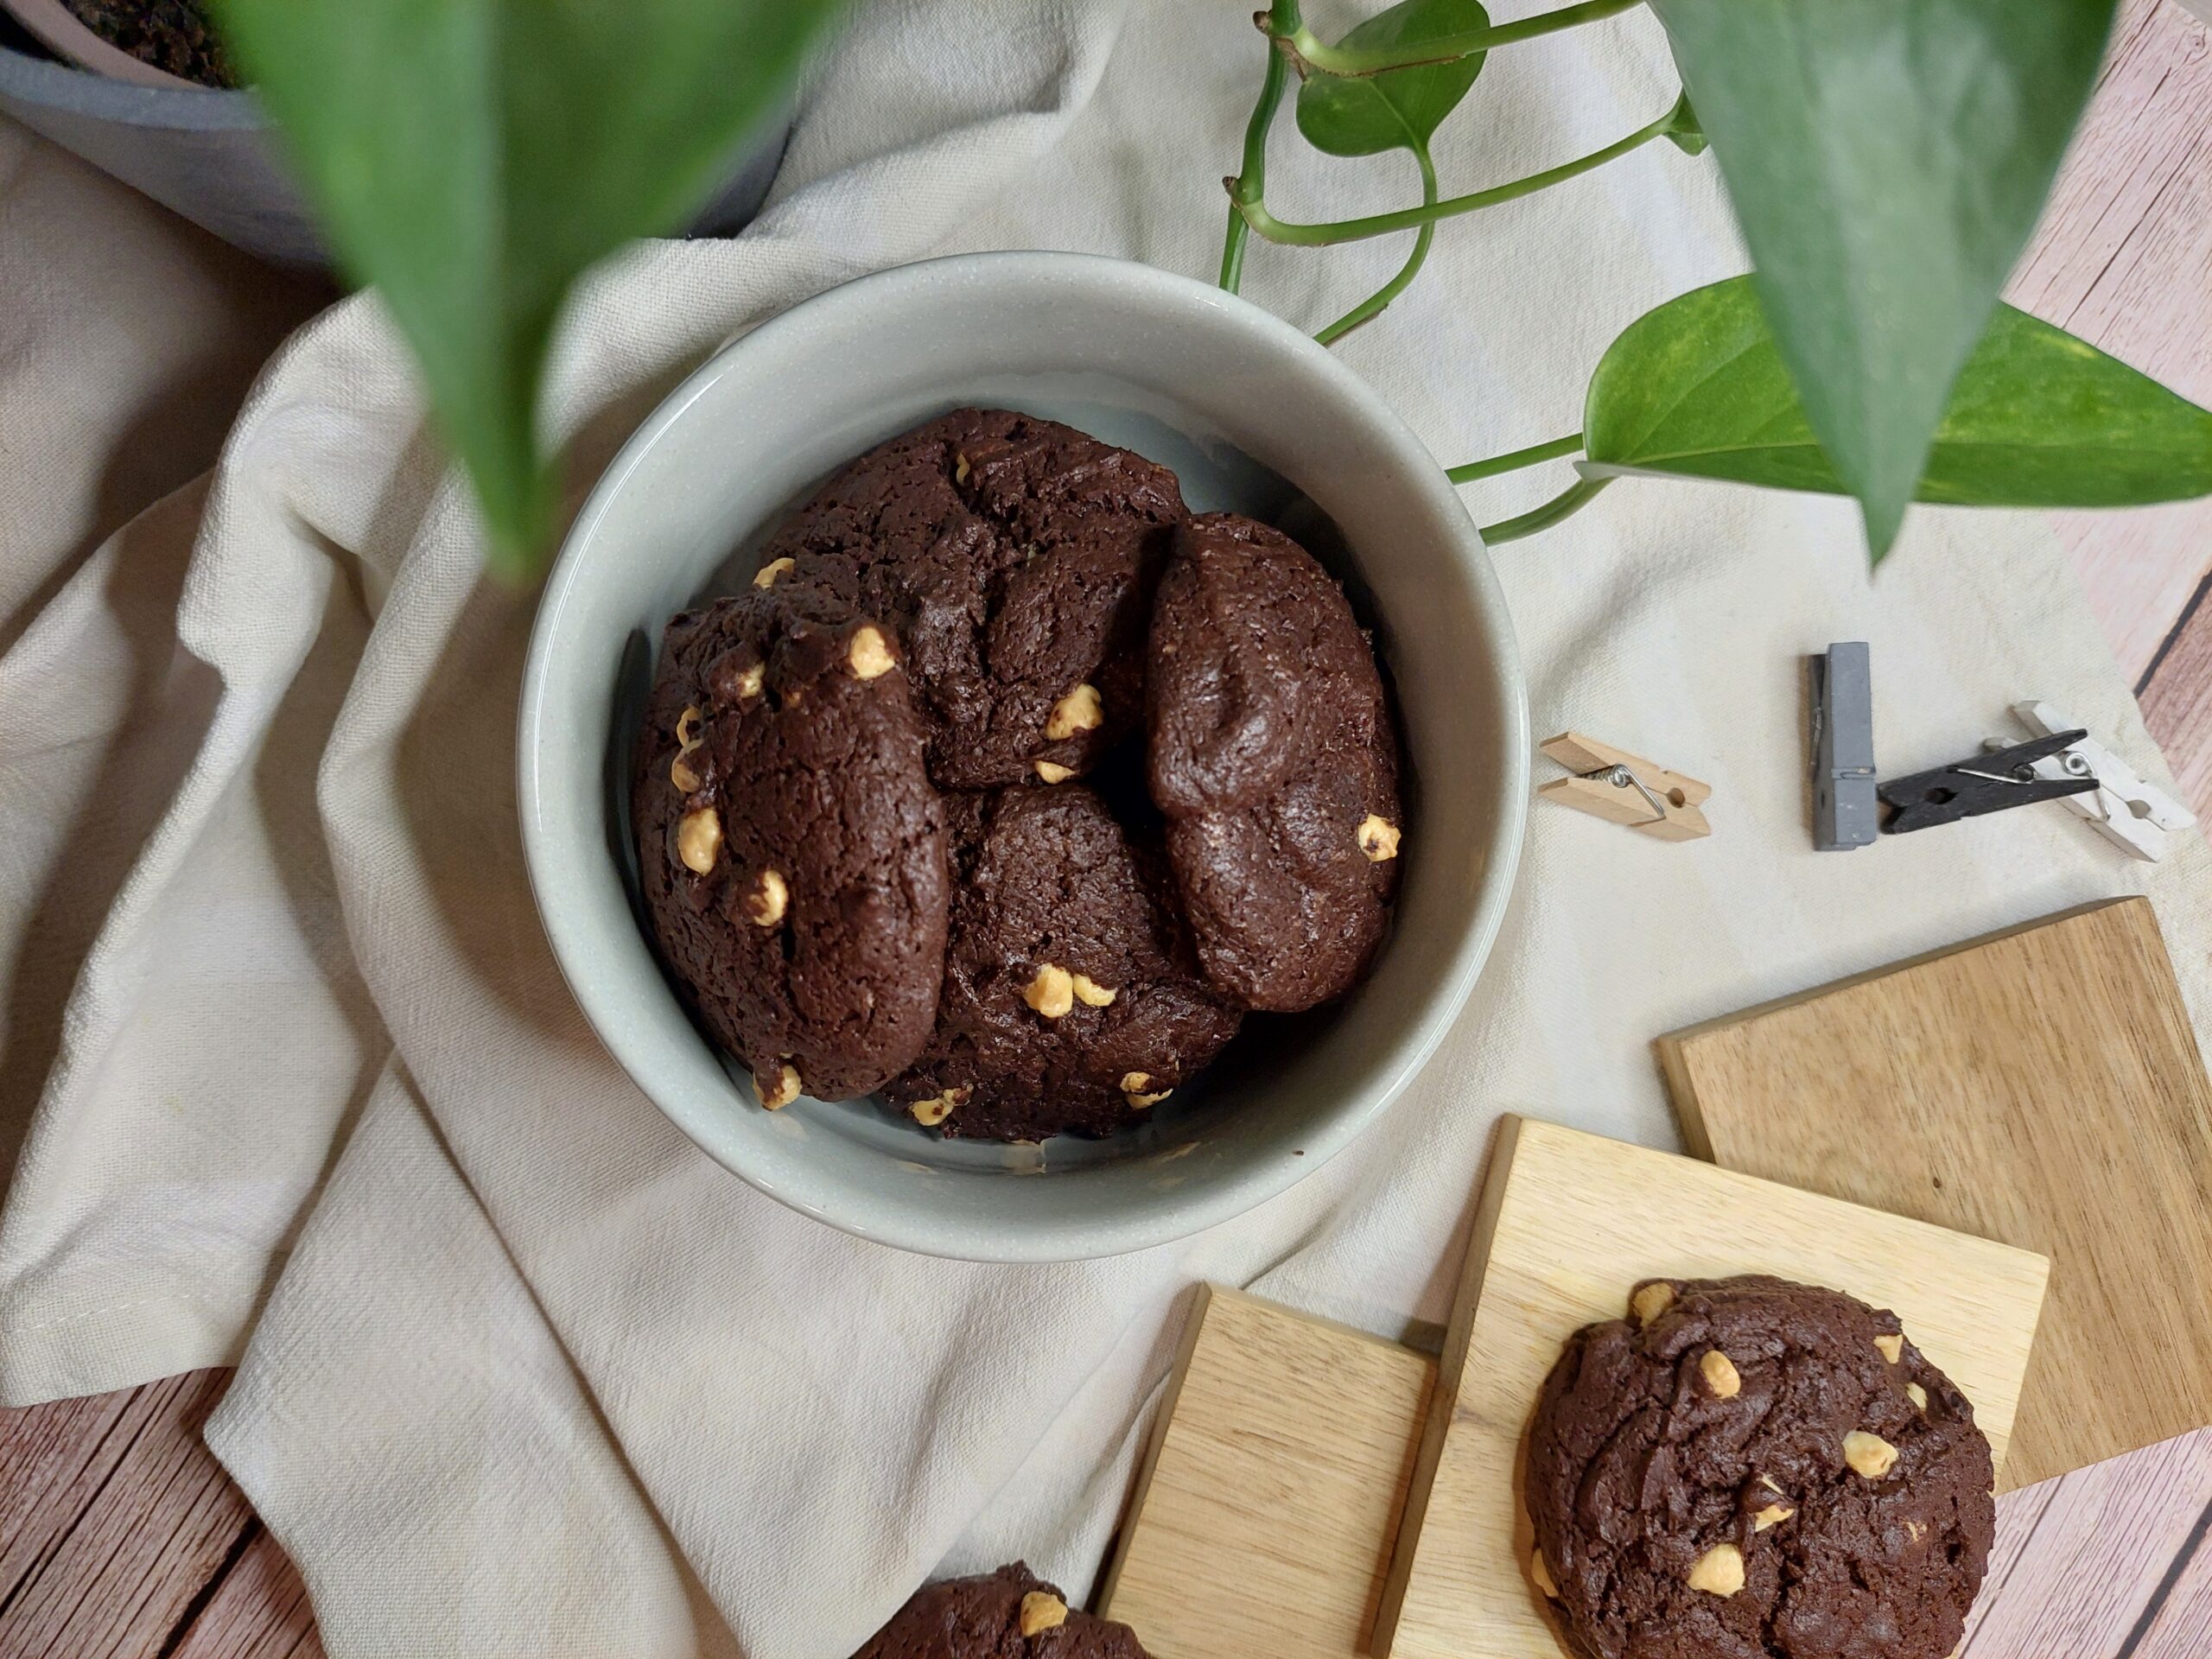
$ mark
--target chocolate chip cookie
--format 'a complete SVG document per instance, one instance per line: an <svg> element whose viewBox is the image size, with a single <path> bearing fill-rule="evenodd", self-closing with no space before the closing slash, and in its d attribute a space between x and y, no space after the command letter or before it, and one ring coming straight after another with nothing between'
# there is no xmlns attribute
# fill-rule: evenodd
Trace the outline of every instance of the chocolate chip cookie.
<svg viewBox="0 0 2212 1659"><path fill-rule="evenodd" d="M1994 1523L1992 1455L1965 1397L1902 1333L1897 1318L1834 1291L1750 1275L1718 1281L1653 1281L1636 1289L1630 1319L1587 1326L1570 1339L1544 1386L1531 1427L1524 1491L1538 1548L1530 1571L1580 1653L1605 1659L1943 1659L1956 1648L1986 1564Z"/></svg>
<svg viewBox="0 0 2212 1659"><path fill-rule="evenodd" d="M1207 981L1251 1009L1294 1013L1341 994L1363 975L1383 938L1395 885L1401 834L1397 746L1373 653L1341 591L1309 553L1277 530L1231 514L1193 517L1179 531L1156 599L1147 655L1148 775L1153 798L1169 820L1166 845Z"/></svg>
<svg viewBox="0 0 2212 1659"><path fill-rule="evenodd" d="M1013 789L957 798L950 805L954 899L937 1027L919 1062L884 1092L922 1122L950 1135L1033 1141L1064 1133L1099 1135L1133 1123L1213 1058L1236 1031L1241 1014L1201 982L1173 908L1171 882L1157 850L1133 838L1091 788L1070 783L1054 789Z"/></svg>
<svg viewBox="0 0 2212 1659"><path fill-rule="evenodd" d="M752 1070L763 1106L779 1109L803 1092L832 1101L871 1092L911 1064L928 1042L936 1012L949 915L944 805L925 775L925 733L892 631L825 594L757 590L677 618L670 625L640 744L632 797L645 907L664 954L686 997L713 1035Z"/></svg>
<svg viewBox="0 0 2212 1659"><path fill-rule="evenodd" d="M1142 719L1142 641L1153 581L1185 505L1170 470L1062 425L1008 411L964 409L873 448L840 471L772 540L762 554L761 580L825 593L885 623L899 639L929 739L929 772L941 788L961 790L1060 780L1083 773Z"/></svg>
<svg viewBox="0 0 2212 1659"><path fill-rule="evenodd" d="M1056 1586L1038 1579L1020 1562L984 1575L925 1585L855 1656L854 1659L1148 1659L1130 1627L1071 1609Z"/></svg>

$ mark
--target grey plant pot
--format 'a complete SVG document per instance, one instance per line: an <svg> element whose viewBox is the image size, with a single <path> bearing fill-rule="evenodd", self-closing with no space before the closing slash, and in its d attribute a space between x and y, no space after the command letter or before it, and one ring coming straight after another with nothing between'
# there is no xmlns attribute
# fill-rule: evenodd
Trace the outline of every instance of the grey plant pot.
<svg viewBox="0 0 2212 1659"><path fill-rule="evenodd" d="M0 43L0 111L237 247L278 264L315 267L328 262L312 219L277 153L267 121L249 92L140 86L97 75ZM775 122L762 142L748 147L694 227L694 234L728 234L750 219L766 194L789 134L788 117Z"/></svg>

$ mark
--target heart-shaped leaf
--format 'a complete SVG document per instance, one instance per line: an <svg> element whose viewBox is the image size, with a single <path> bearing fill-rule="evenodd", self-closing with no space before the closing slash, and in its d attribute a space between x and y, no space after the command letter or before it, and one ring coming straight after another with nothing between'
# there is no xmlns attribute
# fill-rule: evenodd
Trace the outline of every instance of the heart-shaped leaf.
<svg viewBox="0 0 2212 1659"><path fill-rule="evenodd" d="M2212 493L2212 414L2069 333L2002 304L1961 372L1933 436L1916 499L1939 504L2044 508L2127 506ZM1590 385L1586 410L1584 473L1595 477L1643 473L1701 477L1797 490L1850 493L1813 430L1749 278L1738 277L1693 291L1645 315L1620 335L1601 359Z"/></svg>
<svg viewBox="0 0 2212 1659"><path fill-rule="evenodd" d="M336 253L358 278L375 284L418 356L442 430L472 474L491 533L493 568L510 576L525 574L545 551L557 494L536 443L536 408L544 354L563 297L586 267L626 240L676 229L705 200L739 145L786 99L805 48L839 8L830 0L216 0L219 22L282 130Z"/></svg>
<svg viewBox="0 0 2212 1659"><path fill-rule="evenodd" d="M1424 151L1434 132L1465 96L1481 71L1484 54L1476 54L1456 60L1390 70L1364 79L1313 74L1300 86L1295 113L1300 131L1315 148L1338 156L1360 156L1401 148ZM1353 29L1339 44L1346 47L1380 48L1417 45L1421 41L1488 27L1488 13L1477 0L1403 0Z"/></svg>
<svg viewBox="0 0 2212 1659"><path fill-rule="evenodd" d="M1848 491L1860 499L1873 552L1885 550L1916 486L1955 379L1986 327L2001 287L2032 228L2095 76L2114 0L1651 0L1720 166L1756 268L1758 292L1809 422Z"/></svg>

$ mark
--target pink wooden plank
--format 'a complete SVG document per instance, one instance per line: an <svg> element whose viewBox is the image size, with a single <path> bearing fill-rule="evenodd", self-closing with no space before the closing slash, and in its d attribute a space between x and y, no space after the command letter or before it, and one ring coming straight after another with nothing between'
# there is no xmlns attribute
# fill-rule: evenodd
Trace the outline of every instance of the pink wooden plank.
<svg viewBox="0 0 2212 1659"><path fill-rule="evenodd" d="M0 1654L10 1659L153 1658L161 1654L190 1608L225 1566L251 1522L251 1509L200 1440L200 1428L227 1380L227 1372L202 1372L149 1385L134 1396L125 1412L143 1410L142 1424L85 1508L74 1516L0 1616Z"/></svg>
<svg viewBox="0 0 2212 1659"><path fill-rule="evenodd" d="M2212 1501L2212 1429L2205 1429L2044 1483L2051 1494L1971 1630L1963 1659L2117 1659Z"/></svg>
<svg viewBox="0 0 2212 1659"><path fill-rule="evenodd" d="M137 1400L143 1389L67 1402L27 1410L0 1412L0 1615L15 1598L46 1555L92 1501L154 1407Z"/></svg>
<svg viewBox="0 0 2212 1659"><path fill-rule="evenodd" d="M2059 1477L2002 1494L1997 1500L1996 1532L1981 1592L1968 1616L1961 1651L1970 1649L1976 1631L1993 1607L2010 1596L2012 1576L2024 1554L2037 1526L2066 1477Z"/></svg>
<svg viewBox="0 0 2212 1659"><path fill-rule="evenodd" d="M2147 725L2162 747L2186 798L2204 823L2212 826L2212 591L2207 591L2173 635L2140 699Z"/></svg>
<svg viewBox="0 0 2212 1659"><path fill-rule="evenodd" d="M325 1659L305 1588L294 1566L270 1533L257 1524L250 1541L166 1659Z"/></svg>
<svg viewBox="0 0 2212 1659"><path fill-rule="evenodd" d="M2212 48L2203 23L2163 0L2126 0L2112 55L2037 237L2007 290L2013 303L2069 328L2201 403L2212 404ZM2212 503L2195 502L2129 512L2053 514L2113 650L2131 679L2140 676L2212 563Z"/></svg>
<svg viewBox="0 0 2212 1659"><path fill-rule="evenodd" d="M2128 1659L2202 1659L2212 1651L2212 1508L2200 1518L2190 1550Z"/></svg>

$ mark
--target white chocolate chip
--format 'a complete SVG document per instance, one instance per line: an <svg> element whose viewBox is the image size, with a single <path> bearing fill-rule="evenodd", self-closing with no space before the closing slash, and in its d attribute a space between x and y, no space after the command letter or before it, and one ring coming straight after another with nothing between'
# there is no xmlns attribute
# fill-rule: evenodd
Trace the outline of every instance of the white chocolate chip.
<svg viewBox="0 0 2212 1659"><path fill-rule="evenodd" d="M801 1087L800 1075L793 1065L786 1063L781 1065L772 1078L758 1073L753 1077L761 1106L771 1111L779 1110L798 1098Z"/></svg>
<svg viewBox="0 0 2212 1659"><path fill-rule="evenodd" d="M782 920L788 908L788 887L784 877L771 867L763 869L753 888L745 899L746 913L756 925L772 928Z"/></svg>
<svg viewBox="0 0 2212 1659"><path fill-rule="evenodd" d="M1916 1382L1908 1382L1905 1387L1905 1391L1909 1398L1918 1410L1924 1414L1928 1407L1928 1395L1923 1387Z"/></svg>
<svg viewBox="0 0 2212 1659"><path fill-rule="evenodd" d="M737 676L735 686L740 699L744 702L758 696L762 693L765 674L765 664L755 663L741 670Z"/></svg>
<svg viewBox="0 0 2212 1659"><path fill-rule="evenodd" d="M1056 785L1064 782L1074 775L1071 768L1048 760L1038 760L1032 763L1037 776L1048 785Z"/></svg>
<svg viewBox="0 0 2212 1659"><path fill-rule="evenodd" d="M1087 976L1078 973L1072 976L1071 988L1074 997L1087 1007L1102 1007L1112 1005L1118 993L1115 988L1100 986Z"/></svg>
<svg viewBox="0 0 2212 1659"><path fill-rule="evenodd" d="M702 787L702 779L682 753L671 759L669 775L672 786L681 792L686 794L694 793Z"/></svg>
<svg viewBox="0 0 2212 1659"><path fill-rule="evenodd" d="M701 875L710 874L716 865L722 841L722 831L716 809L709 805L686 813L678 822L677 841L679 857L689 869Z"/></svg>
<svg viewBox="0 0 2212 1659"><path fill-rule="evenodd" d="M695 705L687 705L681 713L676 724L675 734L683 752L688 753L701 745L703 740L697 728L697 723L703 719L702 711Z"/></svg>
<svg viewBox="0 0 2212 1659"><path fill-rule="evenodd" d="M1088 683L1077 684L1053 705L1046 725L1045 734L1048 741L1058 742L1103 726L1105 716L1099 692Z"/></svg>
<svg viewBox="0 0 2212 1659"><path fill-rule="evenodd" d="M1128 1105L1134 1109L1141 1110L1147 1109L1169 1096L1173 1090L1164 1090L1152 1092L1125 1091L1125 1098Z"/></svg>
<svg viewBox="0 0 2212 1659"><path fill-rule="evenodd" d="M1878 1435L1862 1430L1853 1430L1844 1436L1843 1451L1845 1461L1857 1473L1871 1480L1879 1480L1889 1473L1897 1459L1897 1449Z"/></svg>
<svg viewBox="0 0 2212 1659"><path fill-rule="evenodd" d="M1691 1588L1721 1597L1731 1597L1743 1588L1745 1576L1744 1558L1740 1550L1735 1544L1723 1543L1708 1549L1692 1567L1686 1580Z"/></svg>
<svg viewBox="0 0 2212 1659"><path fill-rule="evenodd" d="M1723 1400L1735 1397L1741 1389L1740 1376L1737 1368L1726 1354L1718 1349L1711 1349L1704 1355L1699 1363L1699 1370L1707 1385L1715 1397Z"/></svg>
<svg viewBox="0 0 2212 1659"><path fill-rule="evenodd" d="M965 484L970 474L970 465L964 453L957 453L955 459L955 480L957 484Z"/></svg>
<svg viewBox="0 0 2212 1659"><path fill-rule="evenodd" d="M1639 1324L1648 1325L1662 1314L1675 1300L1675 1292L1671 1285L1664 1281L1653 1281L1640 1287L1632 1294L1630 1304L1630 1312Z"/></svg>
<svg viewBox="0 0 2212 1659"><path fill-rule="evenodd" d="M853 675L859 680L870 681L887 672L896 665L896 660L883 633L873 624L864 624L854 632L849 647L848 662Z"/></svg>
<svg viewBox="0 0 2212 1659"><path fill-rule="evenodd" d="M938 1096L913 1103L910 1109L916 1121L926 1127L933 1127L940 1123L969 1098L972 1091L968 1086L956 1086Z"/></svg>
<svg viewBox="0 0 2212 1659"><path fill-rule="evenodd" d="M1925 1523L1908 1519L1904 1523L1909 1540L1912 1543L1918 1543L1926 1534L1927 1529Z"/></svg>
<svg viewBox="0 0 2212 1659"><path fill-rule="evenodd" d="M1793 1508L1778 1504L1770 1504L1756 1512L1753 1516L1754 1533L1762 1532L1791 1517L1796 1512Z"/></svg>
<svg viewBox="0 0 2212 1659"><path fill-rule="evenodd" d="M1120 1082L1119 1086L1124 1093L1141 1093L1147 1088L1151 1081L1150 1074L1141 1071L1131 1071L1124 1074Z"/></svg>
<svg viewBox="0 0 2212 1659"><path fill-rule="evenodd" d="M1769 1491L1780 1495L1783 1489L1769 1477L1763 1474L1758 1477L1759 1484Z"/></svg>
<svg viewBox="0 0 2212 1659"><path fill-rule="evenodd" d="M1040 967L1023 992L1024 1000L1035 1012L1048 1019L1058 1019L1068 1014L1073 1006L1073 983L1071 976L1065 969L1048 963Z"/></svg>
<svg viewBox="0 0 2212 1659"><path fill-rule="evenodd" d="M795 558L787 556L777 559L762 567L753 576L753 584L760 588L772 588L781 576L795 568Z"/></svg>
<svg viewBox="0 0 2212 1659"><path fill-rule="evenodd" d="M1372 862L1386 861L1397 857L1401 837L1400 829L1377 815L1370 814L1358 825L1356 834L1357 843L1364 855Z"/></svg>
<svg viewBox="0 0 2212 1659"><path fill-rule="evenodd" d="M1536 1586L1548 1599L1557 1600L1560 1593L1557 1585L1544 1560L1541 1548L1532 1551L1530 1560L1530 1574Z"/></svg>
<svg viewBox="0 0 2212 1659"><path fill-rule="evenodd" d="M1904 1338L1900 1334L1877 1335L1873 1339L1874 1344L1882 1354L1888 1363L1896 1365L1900 1360Z"/></svg>
<svg viewBox="0 0 2212 1659"><path fill-rule="evenodd" d="M1024 1595L1019 1608L1019 1627L1024 1638L1035 1637L1043 1631L1063 1625L1068 1615L1066 1605L1057 1596L1044 1591L1033 1591Z"/></svg>

